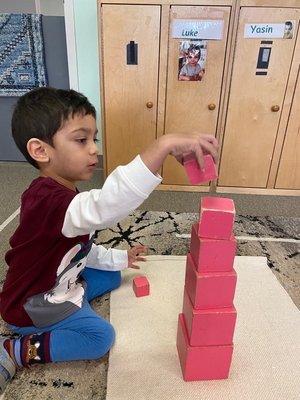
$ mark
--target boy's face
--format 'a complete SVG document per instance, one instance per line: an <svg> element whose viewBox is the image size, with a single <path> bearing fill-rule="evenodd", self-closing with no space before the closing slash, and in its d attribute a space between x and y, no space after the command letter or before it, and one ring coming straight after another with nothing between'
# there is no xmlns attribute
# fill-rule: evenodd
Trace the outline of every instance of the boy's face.
<svg viewBox="0 0 300 400"><path fill-rule="evenodd" d="M199 59L199 55L198 53L190 52L188 54L188 63L192 65L196 65L198 63Z"/></svg>
<svg viewBox="0 0 300 400"><path fill-rule="evenodd" d="M285 33L286 34L290 33L292 29L292 25L288 24L285 24L284 34Z"/></svg>
<svg viewBox="0 0 300 400"><path fill-rule="evenodd" d="M89 180L92 176L98 162L98 157L99 151L97 145L97 141L96 137L97 133L96 122L92 115L75 115L67 120L64 125L53 137L53 146L48 147L49 162L46 168L42 172L49 176L55 177L64 182L72 185L77 181Z"/></svg>

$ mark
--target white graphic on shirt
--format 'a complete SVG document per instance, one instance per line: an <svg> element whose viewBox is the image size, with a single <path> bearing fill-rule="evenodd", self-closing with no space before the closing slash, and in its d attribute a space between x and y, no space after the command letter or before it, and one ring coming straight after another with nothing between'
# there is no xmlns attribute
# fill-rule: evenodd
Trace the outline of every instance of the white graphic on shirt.
<svg viewBox="0 0 300 400"><path fill-rule="evenodd" d="M82 284L78 282L78 278L81 272L84 268L86 264L87 255L80 259L75 261L72 261L77 254L81 251L82 247L80 244L78 244L69 250L63 258L57 271L57 278L56 283L53 289L49 292L44 295L44 300L47 300L48 302L57 304L67 302L65 301L71 302L81 308L83 299L84 291Z"/></svg>

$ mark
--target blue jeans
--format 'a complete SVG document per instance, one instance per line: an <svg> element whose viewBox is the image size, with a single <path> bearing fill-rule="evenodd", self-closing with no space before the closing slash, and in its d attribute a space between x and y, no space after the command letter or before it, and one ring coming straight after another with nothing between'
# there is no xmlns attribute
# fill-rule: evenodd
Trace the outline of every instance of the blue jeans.
<svg viewBox="0 0 300 400"><path fill-rule="evenodd" d="M23 335L35 334L36 333L50 332L50 354L52 362L98 359L107 353L114 343L115 337L115 333L114 329L110 323L95 313L89 303L93 299L108 292L119 287L121 283L121 273L118 271L114 272L102 271L86 267L81 275L87 284L86 296L82 308L70 316L59 322L50 326L42 328L36 328L35 326L19 327L10 325L9 328L14 332Z"/></svg>

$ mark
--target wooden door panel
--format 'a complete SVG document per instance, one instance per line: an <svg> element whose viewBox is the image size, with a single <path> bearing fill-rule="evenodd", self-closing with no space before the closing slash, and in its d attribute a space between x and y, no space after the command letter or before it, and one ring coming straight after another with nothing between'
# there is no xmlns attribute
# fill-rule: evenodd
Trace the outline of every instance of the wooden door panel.
<svg viewBox="0 0 300 400"><path fill-rule="evenodd" d="M223 186L252 187L266 188L279 122L285 92L295 43L295 38L298 27L297 22L299 18L299 10L274 8L256 8L249 7L241 9L230 93L223 145L218 185ZM246 23L283 23L289 20L297 20L294 29L294 37L290 39L264 39L270 41L271 53L267 75L256 75L258 53L263 39L252 39L244 38L244 28ZM279 112L272 111L272 106L279 106Z"/></svg>
<svg viewBox="0 0 300 400"><path fill-rule="evenodd" d="M297 81L288 124L280 162L275 187L283 189L300 189L300 116L300 68L299 66Z"/></svg>
<svg viewBox="0 0 300 400"><path fill-rule="evenodd" d="M169 37L169 53L168 62L167 85L166 113L165 122L165 133L185 133L198 132L207 133L215 135L219 108L227 37L229 19L231 7L227 7L177 6L171 6L170 23L175 19L209 19L224 20L223 36L223 40L207 40L207 55L205 69L205 73L202 81L198 82L186 82L178 80L178 67L179 43L184 40ZM163 176L165 184L178 184L189 185L184 169L172 157L168 157L163 166ZM215 104L215 109L210 111L208 107L211 104Z"/></svg>
<svg viewBox="0 0 300 400"><path fill-rule="evenodd" d="M106 167L107 173L113 170L116 166L127 163L156 138L157 93L158 81L159 40L160 28L160 7L147 5L115 5L103 4L102 9L102 28L104 111L104 115L106 158ZM138 65L127 65L127 45L133 40L138 46L137 57ZM147 102L152 102L153 106L148 109Z"/></svg>

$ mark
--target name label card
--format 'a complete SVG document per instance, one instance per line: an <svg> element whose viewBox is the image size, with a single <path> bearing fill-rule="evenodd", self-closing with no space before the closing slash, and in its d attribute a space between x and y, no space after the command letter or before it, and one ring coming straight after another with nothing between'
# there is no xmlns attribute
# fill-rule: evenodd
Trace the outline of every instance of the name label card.
<svg viewBox="0 0 300 400"><path fill-rule="evenodd" d="M224 20L193 20L179 19L175 19L172 23L172 38L189 39L206 39L221 40L223 37L223 32Z"/></svg>
<svg viewBox="0 0 300 400"><path fill-rule="evenodd" d="M286 34L287 28L288 27L287 23L253 23L249 24L245 24L244 31L244 37L247 38L284 38ZM292 28L294 25L292 21L289 21L291 25Z"/></svg>

